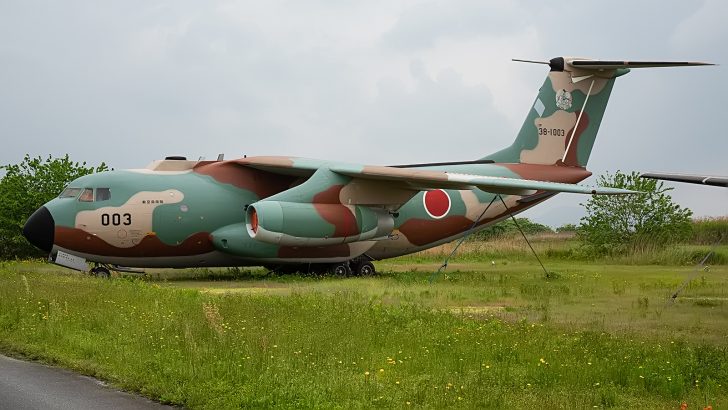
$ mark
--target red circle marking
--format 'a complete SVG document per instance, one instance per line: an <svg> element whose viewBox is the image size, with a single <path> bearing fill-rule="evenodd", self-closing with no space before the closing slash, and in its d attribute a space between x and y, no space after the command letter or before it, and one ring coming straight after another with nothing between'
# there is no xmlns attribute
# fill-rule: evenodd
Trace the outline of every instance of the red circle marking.
<svg viewBox="0 0 728 410"><path fill-rule="evenodd" d="M451 205L451 201L449 195L442 189L426 191L423 197L424 208L430 217L437 219L443 218L449 212Z"/></svg>

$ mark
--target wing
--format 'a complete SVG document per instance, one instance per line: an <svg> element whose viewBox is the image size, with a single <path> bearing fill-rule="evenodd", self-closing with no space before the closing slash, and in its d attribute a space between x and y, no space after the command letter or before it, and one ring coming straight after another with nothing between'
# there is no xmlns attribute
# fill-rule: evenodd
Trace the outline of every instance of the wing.
<svg viewBox="0 0 728 410"><path fill-rule="evenodd" d="M390 209L397 209L422 190L444 189L468 190L477 189L498 194L528 196L538 193L572 193L609 195L634 194L639 192L629 190L605 187L592 187L568 183L550 182L525 179L457 173L437 169L407 168L387 166L369 166L287 157L252 157L233 161L239 166L249 167L272 173L304 177L308 178L303 182L289 189L271 196L267 200L307 203L319 202L338 203L350 205L375 205L384 206Z"/></svg>
<svg viewBox="0 0 728 410"><path fill-rule="evenodd" d="M625 194L634 194L639 192L629 190L606 187L591 187L575 184L551 182L512 178L454 173L442 171L417 170L380 166L366 166L359 171L350 169L346 167L331 167L332 172L358 179L371 180L409 185L413 189L423 190L440 188L447 189L471 189L476 188L492 193L516 195L529 195L538 191L589 194L614 195Z"/></svg>
<svg viewBox="0 0 728 410"><path fill-rule="evenodd" d="M645 173L641 175L642 178L655 179L679 182L717 186L728 187L728 177L695 175L687 174L663 173Z"/></svg>

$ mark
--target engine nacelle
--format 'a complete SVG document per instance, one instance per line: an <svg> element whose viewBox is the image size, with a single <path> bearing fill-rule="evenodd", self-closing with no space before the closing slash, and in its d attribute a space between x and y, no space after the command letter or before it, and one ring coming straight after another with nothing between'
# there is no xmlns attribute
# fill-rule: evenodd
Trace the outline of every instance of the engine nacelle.
<svg viewBox="0 0 728 410"><path fill-rule="evenodd" d="M240 222L222 227L210 233L210 238L215 248L219 251L238 256L244 257L268 259L279 257L278 253L279 247L251 239L246 230L245 223Z"/></svg>
<svg viewBox="0 0 728 410"><path fill-rule="evenodd" d="M246 214L246 225L250 237L263 242L287 246L322 246L384 238L392 232L395 220L387 210L358 205L299 203L264 200L248 206Z"/></svg>

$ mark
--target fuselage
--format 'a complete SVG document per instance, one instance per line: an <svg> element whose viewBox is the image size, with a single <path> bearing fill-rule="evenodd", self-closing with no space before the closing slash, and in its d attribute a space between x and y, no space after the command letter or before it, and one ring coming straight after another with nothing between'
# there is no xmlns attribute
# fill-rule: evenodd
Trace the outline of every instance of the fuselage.
<svg viewBox="0 0 728 410"><path fill-rule="evenodd" d="M241 166L231 161L212 161L204 162L167 160L154 162L148 169L110 171L84 176L71 182L61 195L49 202L29 219L26 229L32 242L53 254L61 251L94 262L136 267L244 266L282 263L329 263L349 260L362 256L376 260L412 253L450 241L529 208L553 195L536 192L528 196L504 195L499 199L494 194L478 190L425 190L417 192L398 209L376 210L393 221L383 234L362 241L353 236L340 240L336 239L337 222L318 215L298 223L311 229L332 233L309 246L266 242L254 237L246 211L249 206L304 183L311 176L303 172L283 173ZM582 168L545 166L529 164L478 164L423 167L427 169L469 174L575 183L591 174ZM337 204L342 213L352 212L354 223L362 223L355 207ZM327 167L332 162L307 160L308 168ZM298 225L298 232L307 228Z"/></svg>
<svg viewBox="0 0 728 410"><path fill-rule="evenodd" d="M106 172L82 177L70 183L66 191L33 214L22 231L33 244L57 257L67 255L67 265L82 266L88 261L138 267L236 266L268 264L342 264L345 272L352 261L362 273L373 268L367 260L388 258L427 249L463 236L531 207L560 192L591 194L630 194L635 192L613 188L595 189L573 185L592 174L585 170L616 79L634 68L710 65L702 62L687 62L600 60L558 56L545 63L550 69L512 144L479 160L456 163L383 167L286 157L258 157L224 161L187 161L174 158L154 162L148 169Z"/></svg>

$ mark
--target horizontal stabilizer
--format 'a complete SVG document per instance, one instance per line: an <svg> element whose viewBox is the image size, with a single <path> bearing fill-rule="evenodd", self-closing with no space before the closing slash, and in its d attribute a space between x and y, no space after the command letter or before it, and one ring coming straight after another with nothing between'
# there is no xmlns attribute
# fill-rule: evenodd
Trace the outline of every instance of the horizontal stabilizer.
<svg viewBox="0 0 728 410"><path fill-rule="evenodd" d="M645 173L640 176L643 178L656 179L679 182L708 185L717 186L728 187L728 177L683 174L665 173Z"/></svg>
<svg viewBox="0 0 728 410"><path fill-rule="evenodd" d="M669 67L696 66L703 66L716 65L712 63L684 61L626 61L604 60L576 59L571 60L566 60L568 64L574 67L582 69L607 70L625 68L646 68Z"/></svg>

